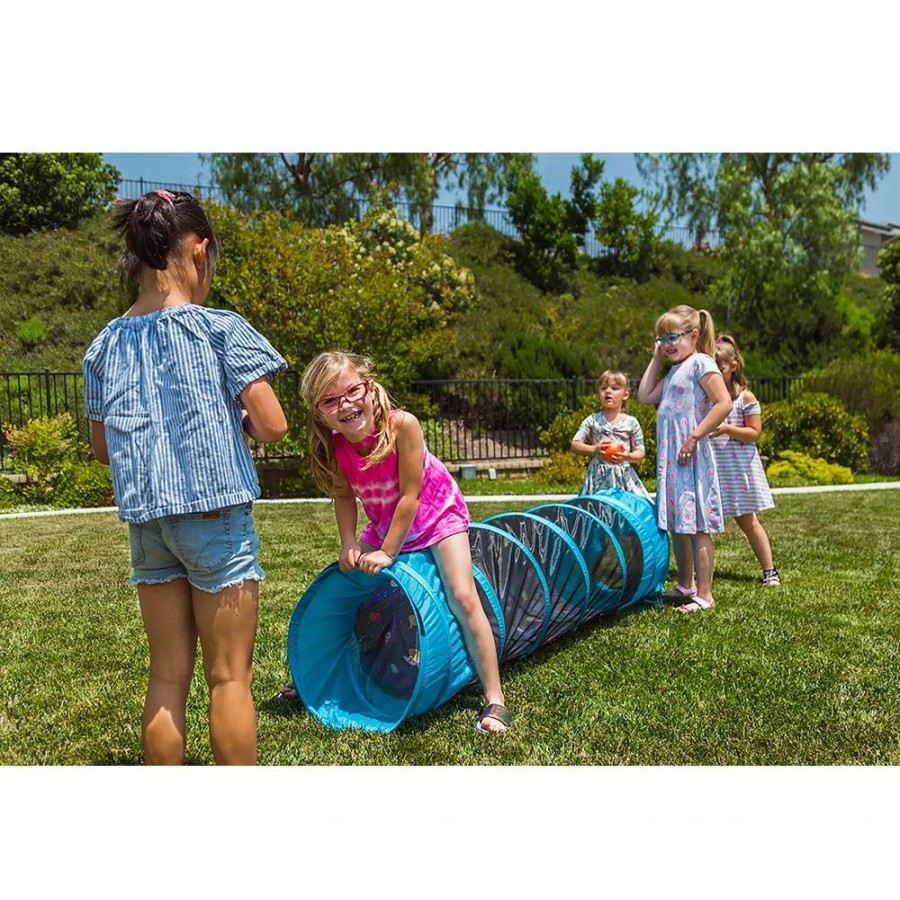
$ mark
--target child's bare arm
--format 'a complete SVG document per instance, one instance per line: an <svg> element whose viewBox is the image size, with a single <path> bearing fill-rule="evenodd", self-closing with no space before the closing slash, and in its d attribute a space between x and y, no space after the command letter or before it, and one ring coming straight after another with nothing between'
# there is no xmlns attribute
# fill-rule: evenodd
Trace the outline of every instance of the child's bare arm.
<svg viewBox="0 0 900 900"><path fill-rule="evenodd" d="M421 488L425 447L422 429L416 417L405 411L397 414L394 423L397 435L398 470L400 497L381 549L364 554L359 561L359 567L365 571L375 574L383 567L392 563L401 551L418 509Z"/></svg>
<svg viewBox="0 0 900 900"><path fill-rule="evenodd" d="M655 344L652 357L642 377L638 390L638 399L641 403L657 405L661 402L664 380L658 377L662 367L664 355L661 344Z"/></svg>
<svg viewBox="0 0 900 900"><path fill-rule="evenodd" d="M335 504L335 514L341 545L339 560L339 566L343 572L356 567L361 551L357 538L358 510L356 498L348 482L344 480L336 480L333 486L332 493Z"/></svg>
<svg viewBox="0 0 900 900"><path fill-rule="evenodd" d="M90 439L92 451L95 458L100 462L107 465L109 464L108 450L105 435L104 423L96 420L91 420L90 425Z"/></svg>
<svg viewBox="0 0 900 900"><path fill-rule="evenodd" d="M257 441L266 443L279 440L287 433L288 425L281 405L275 394L269 381L265 376L252 382L240 392L239 398L246 412L243 422L244 430Z"/></svg>
<svg viewBox="0 0 900 900"><path fill-rule="evenodd" d="M583 441L573 439L571 443L571 450L576 453L591 456L596 455L599 451L600 444L595 445L589 444Z"/></svg>
<svg viewBox="0 0 900 900"><path fill-rule="evenodd" d="M751 444L757 441L761 433L761 417L759 413L749 415L745 413L743 427L729 423L723 423L713 432L713 436L724 435L741 443ZM757 402L756 397L748 390L744 390L743 395L743 401L745 407Z"/></svg>
<svg viewBox="0 0 900 900"><path fill-rule="evenodd" d="M692 431L691 436L696 441L710 434L723 423L733 408L733 401L727 390L722 375L717 372L709 372L700 379L700 383L704 391L713 403L712 407L706 415Z"/></svg>

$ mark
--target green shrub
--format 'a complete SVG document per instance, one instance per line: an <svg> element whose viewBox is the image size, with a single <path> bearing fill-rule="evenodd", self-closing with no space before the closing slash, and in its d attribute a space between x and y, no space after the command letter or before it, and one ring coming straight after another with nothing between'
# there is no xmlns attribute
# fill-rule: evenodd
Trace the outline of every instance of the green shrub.
<svg viewBox="0 0 900 900"><path fill-rule="evenodd" d="M56 508L88 508L114 506L115 500L113 492L111 471L108 466L96 461L85 463L68 463L64 465L53 486L52 505Z"/></svg>
<svg viewBox="0 0 900 900"><path fill-rule="evenodd" d="M96 209L113 200L119 177L118 170L104 161L101 153L1 153L0 158L0 230L12 233L26 233L32 230L73 225Z"/></svg>
<svg viewBox="0 0 900 900"><path fill-rule="evenodd" d="M22 504L23 500L14 483L7 478L0 475L0 511L10 510L15 508Z"/></svg>
<svg viewBox="0 0 900 900"><path fill-rule="evenodd" d="M588 457L573 453L570 448L572 439L583 420L600 409L600 403L596 395L584 399L577 410L561 412L539 435L541 443L550 450L551 460L555 453L568 455L580 465L582 478L584 468L588 461ZM627 413L638 419L643 433L645 448L645 457L640 462L631 464L642 479L656 477L656 406L638 403L633 397L627 402ZM550 471L563 470L560 462L552 465Z"/></svg>
<svg viewBox="0 0 900 900"><path fill-rule="evenodd" d="M41 231L18 236L0 234L0 321L7 323L23 322L32 318L39 319L46 332L46 338L38 343L27 343L16 327L0 328L0 371L78 371L87 345L106 323L124 310L124 300L115 266L120 247L119 239L111 227L109 211L103 210L85 220L72 230Z"/></svg>
<svg viewBox="0 0 900 900"><path fill-rule="evenodd" d="M379 203L372 205L360 223L352 220L340 227L308 228L272 210L249 216L221 207L209 206L223 247L211 293L211 301L242 314L272 342L294 370L300 371L317 352L342 347L373 356L383 381L394 392L402 392L406 385L443 358L453 340L450 327L475 298L475 284L471 272L457 265L448 253L448 240L438 235L421 237L413 226Z"/></svg>
<svg viewBox="0 0 900 900"><path fill-rule="evenodd" d="M458 259L462 259L464 265L468 266L477 265L481 266L494 264L509 265L514 261L515 242L485 222L476 221L465 224L454 230L449 237L451 253Z"/></svg>
<svg viewBox="0 0 900 900"><path fill-rule="evenodd" d="M662 241L656 251L653 260L655 272L659 275L673 280L694 293L705 294L711 285L724 274L724 266L715 251L686 250L680 245L670 241Z"/></svg>
<svg viewBox="0 0 900 900"><path fill-rule="evenodd" d="M17 331L17 336L19 340L26 348L30 350L45 340L47 333L44 325L40 318L36 317L31 317L23 322L19 327Z"/></svg>
<svg viewBox="0 0 900 900"><path fill-rule="evenodd" d="M884 313L880 327L881 344L900 352L900 241L895 240L879 252L878 257L881 278L884 283L883 296Z"/></svg>
<svg viewBox="0 0 900 900"><path fill-rule="evenodd" d="M806 374L796 388L798 392L809 391L827 393L840 399L848 411L864 416L871 432L876 432L881 424L888 420L900 418L900 354L887 351L878 351L868 355L845 357L834 360L822 369L814 370Z"/></svg>
<svg viewBox="0 0 900 900"><path fill-rule="evenodd" d="M795 451L847 467L854 471L866 471L869 448L869 433L864 417L847 412L842 402L829 394L811 392L798 394L790 400L767 404L762 407L762 431L758 445L761 454L774 458L782 457L785 451Z"/></svg>
<svg viewBox="0 0 900 900"><path fill-rule="evenodd" d="M52 499L56 482L65 467L75 465L87 453L88 447L80 438L76 425L71 415L65 413L59 416L29 419L26 424L18 428L12 427L6 430L5 435L10 454L9 462L15 472L31 476L31 480L20 489L27 502L47 503Z"/></svg>
<svg viewBox="0 0 900 900"><path fill-rule="evenodd" d="M534 475L536 483L550 487L569 487L573 485L580 485L584 477L587 457L570 452L552 451L540 470Z"/></svg>
<svg viewBox="0 0 900 900"><path fill-rule="evenodd" d="M848 484L853 482L853 475L849 468L835 464L790 450L780 452L779 458L770 464L766 472L768 480L775 486L794 486Z"/></svg>

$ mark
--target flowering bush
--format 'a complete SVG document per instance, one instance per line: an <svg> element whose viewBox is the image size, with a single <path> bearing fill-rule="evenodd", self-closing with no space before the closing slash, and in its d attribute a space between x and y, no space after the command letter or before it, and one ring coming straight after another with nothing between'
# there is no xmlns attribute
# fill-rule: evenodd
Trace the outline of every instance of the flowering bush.
<svg viewBox="0 0 900 900"><path fill-rule="evenodd" d="M811 392L798 394L790 400L767 404L762 407L762 431L758 444L759 452L772 458L783 457L785 451L794 451L847 467L855 471L866 471L868 463L869 433L864 417L848 413L840 400L828 394Z"/></svg>
<svg viewBox="0 0 900 900"><path fill-rule="evenodd" d="M778 459L771 463L766 472L768 480L775 485L789 486L848 484L853 482L853 474L849 468L831 463L789 449L781 452Z"/></svg>
<svg viewBox="0 0 900 900"><path fill-rule="evenodd" d="M55 417L41 417L30 419L21 427L8 427L5 431L5 437L10 453L10 462L15 472L27 476L28 480L17 489L25 502L50 502L54 495L57 481L66 469L76 464L87 455L88 447L80 438L76 425L71 415L66 413Z"/></svg>
<svg viewBox="0 0 900 900"><path fill-rule="evenodd" d="M371 355L390 388L397 392L448 354L453 330L447 327L475 299L474 279L469 271L457 265L447 252L444 237L423 236L387 206L376 202L361 220L322 229L305 227L271 210L252 217L218 207L212 212L224 247L214 283L214 300L241 313L272 342L294 368L301 368L319 351L342 348Z"/></svg>

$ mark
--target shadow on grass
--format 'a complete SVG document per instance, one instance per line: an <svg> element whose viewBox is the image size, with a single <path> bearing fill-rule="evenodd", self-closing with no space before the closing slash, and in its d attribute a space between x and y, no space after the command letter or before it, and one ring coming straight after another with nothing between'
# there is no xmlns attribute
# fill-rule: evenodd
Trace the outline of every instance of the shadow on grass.
<svg viewBox="0 0 900 900"><path fill-rule="evenodd" d="M745 574L736 574L716 569L713 576L714 582L718 580L746 584L759 584L759 577Z"/></svg>
<svg viewBox="0 0 900 900"><path fill-rule="evenodd" d="M293 718L302 715L308 715L306 708L299 698L291 699L281 699L277 696L265 700L257 703L256 707L258 715L265 715L271 718Z"/></svg>
<svg viewBox="0 0 900 900"><path fill-rule="evenodd" d="M543 645L531 654L505 663L501 661L501 673L504 679L514 679L517 671L526 671L533 666L548 661L595 630L611 628L627 617L651 609L661 609L661 603L651 599L647 601L639 601L623 609L601 614ZM470 710L473 724L485 703L478 682L472 682L447 701L436 708L402 721L393 731L398 735L424 733L438 722L462 710ZM275 718L291 718L310 714L300 699L281 699L276 696L257 704L257 714Z"/></svg>
<svg viewBox="0 0 900 900"><path fill-rule="evenodd" d="M638 602L624 609L602 614L542 646L530 654L505 663L501 661L501 673L504 683L515 680L518 673L526 672L534 666L539 666L549 661L575 643L581 641L594 630L612 628L629 616L659 607L653 602ZM396 729L396 734L411 734L425 732L437 722L461 710L471 710L473 725L484 704L479 684L473 682L441 706L428 712L404 721Z"/></svg>
<svg viewBox="0 0 900 900"><path fill-rule="evenodd" d="M107 754L106 756L92 763L92 765L99 766L144 766L142 755L122 751ZM205 766L209 765L208 761L195 757L187 756L184 761L184 765L189 766Z"/></svg>

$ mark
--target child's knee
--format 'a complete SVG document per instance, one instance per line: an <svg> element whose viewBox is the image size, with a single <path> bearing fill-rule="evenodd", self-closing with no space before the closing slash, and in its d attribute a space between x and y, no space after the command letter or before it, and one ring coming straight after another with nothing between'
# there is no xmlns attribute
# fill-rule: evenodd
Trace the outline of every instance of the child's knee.
<svg viewBox="0 0 900 900"><path fill-rule="evenodd" d="M204 671L207 686L211 690L216 687L227 684L236 684L248 688L252 681L252 662L248 662L229 660L214 660Z"/></svg>
<svg viewBox="0 0 900 900"><path fill-rule="evenodd" d="M461 587L452 591L448 597L452 606L468 619L478 614L482 609L480 599L474 587Z"/></svg>

